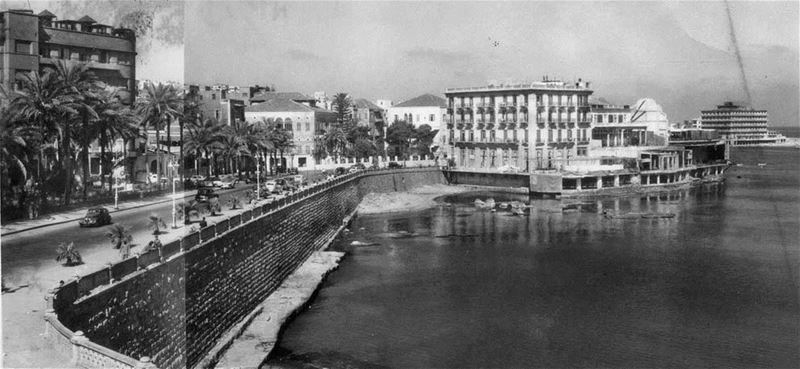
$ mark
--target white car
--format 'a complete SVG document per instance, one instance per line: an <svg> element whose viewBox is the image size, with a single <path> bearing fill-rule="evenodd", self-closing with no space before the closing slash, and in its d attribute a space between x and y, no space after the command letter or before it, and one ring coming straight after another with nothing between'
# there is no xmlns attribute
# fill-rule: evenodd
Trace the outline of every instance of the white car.
<svg viewBox="0 0 800 369"><path fill-rule="evenodd" d="M191 181L196 183L205 180L205 177L201 175L192 175L189 179Z"/></svg>
<svg viewBox="0 0 800 369"><path fill-rule="evenodd" d="M272 180L270 180L265 183L265 186L268 192L273 193L275 190L277 186L277 185L276 181Z"/></svg>

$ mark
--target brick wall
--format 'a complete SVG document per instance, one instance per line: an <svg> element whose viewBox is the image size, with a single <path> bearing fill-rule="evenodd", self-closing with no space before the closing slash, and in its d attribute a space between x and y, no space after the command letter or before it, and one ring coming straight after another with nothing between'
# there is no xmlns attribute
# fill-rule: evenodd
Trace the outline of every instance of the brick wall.
<svg viewBox="0 0 800 369"><path fill-rule="evenodd" d="M154 264L124 277L120 281L82 297L80 283L70 283L57 293L53 305L60 321L72 331L81 330L91 341L136 359L148 355L159 368L179 368L196 366L224 333L254 309L298 266L313 252L333 238L344 217L352 212L366 193L379 192L406 191L416 186L446 182L440 170L433 169L364 172L329 184L320 191L307 191L293 197L297 200L279 209L273 207L259 217L254 216L265 209L253 211L253 219L234 228L237 217L227 226L212 233L199 244L197 233L179 243L185 251L162 263Z"/></svg>

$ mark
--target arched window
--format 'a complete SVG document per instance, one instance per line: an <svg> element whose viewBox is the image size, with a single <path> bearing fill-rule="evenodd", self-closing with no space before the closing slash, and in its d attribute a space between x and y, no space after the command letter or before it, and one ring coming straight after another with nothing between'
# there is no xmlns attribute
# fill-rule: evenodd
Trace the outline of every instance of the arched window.
<svg viewBox="0 0 800 369"><path fill-rule="evenodd" d="M284 121L285 125L285 129L289 131L291 131L293 128L292 123L292 119L287 117Z"/></svg>

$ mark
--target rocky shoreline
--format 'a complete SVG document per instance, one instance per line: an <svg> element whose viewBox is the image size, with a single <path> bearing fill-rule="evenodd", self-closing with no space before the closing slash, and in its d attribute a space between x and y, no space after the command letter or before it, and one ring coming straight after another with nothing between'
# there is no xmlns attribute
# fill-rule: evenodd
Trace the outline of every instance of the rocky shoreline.
<svg viewBox="0 0 800 369"><path fill-rule="evenodd" d="M428 185L419 187L407 192L377 193L371 193L366 195L358 206L357 211L359 215L399 212L423 210L435 206L435 198L445 195L473 191L476 189L465 186L441 185Z"/></svg>

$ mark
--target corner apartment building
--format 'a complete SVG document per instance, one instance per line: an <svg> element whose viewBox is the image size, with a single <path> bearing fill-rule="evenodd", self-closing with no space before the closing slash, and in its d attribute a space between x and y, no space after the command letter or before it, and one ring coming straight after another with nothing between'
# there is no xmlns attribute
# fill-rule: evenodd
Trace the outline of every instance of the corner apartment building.
<svg viewBox="0 0 800 369"><path fill-rule="evenodd" d="M586 155L591 135L591 119L588 99L592 92L588 82L569 83L545 78L542 82L446 89L447 113L445 117L447 133L445 139L451 157L459 167L482 170L493 170L507 165L525 171L556 169L568 163L570 159Z"/></svg>
<svg viewBox="0 0 800 369"><path fill-rule="evenodd" d="M705 110L701 111L701 125L703 129L714 129L730 144L734 146L756 145L760 144L781 143L787 141L783 135L768 130L768 114L766 110L758 110L748 107L737 105L732 102L726 102L712 110Z"/></svg>
<svg viewBox="0 0 800 369"><path fill-rule="evenodd" d="M18 80L22 74L32 71L45 72L48 68L54 69L57 61L86 64L93 73L103 82L110 86L120 88L120 97L123 102L132 103L136 95L136 39L133 30L98 23L89 16L85 16L77 20L58 20L55 15L46 10L36 15L30 10L8 10L0 12L0 84L10 90L19 87Z"/></svg>

